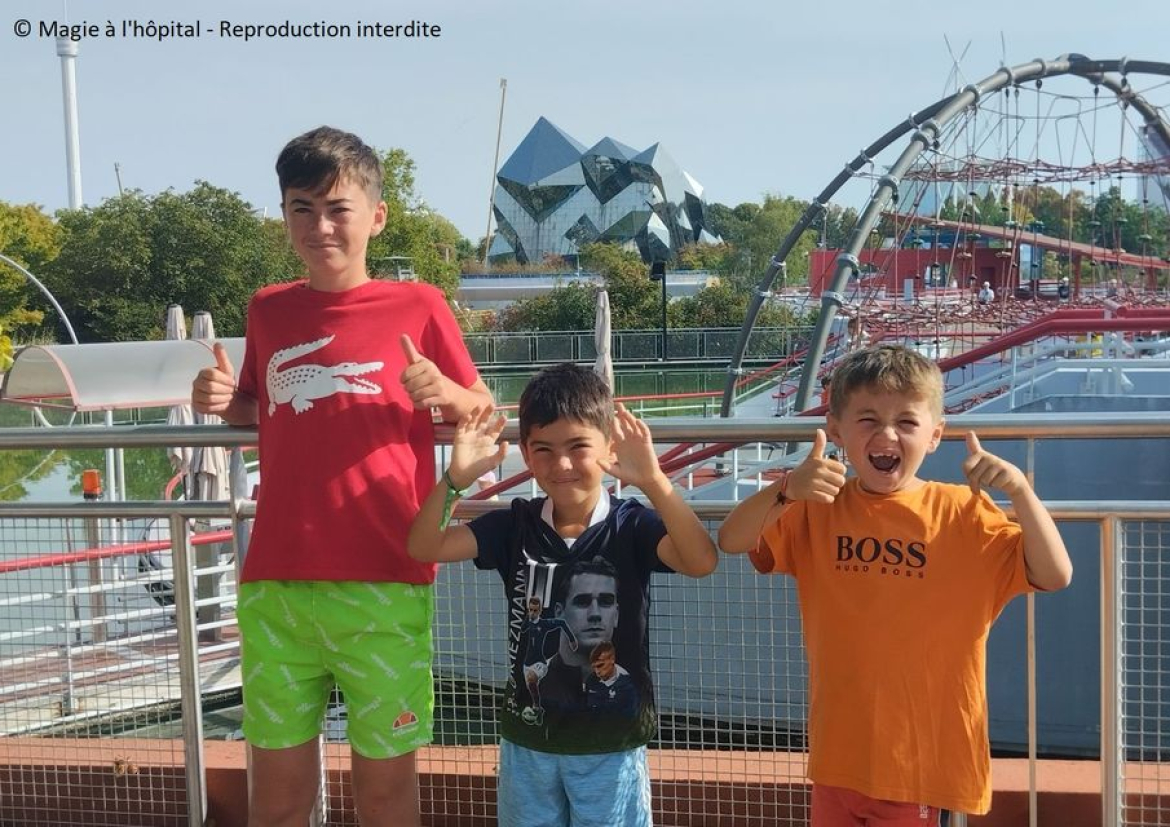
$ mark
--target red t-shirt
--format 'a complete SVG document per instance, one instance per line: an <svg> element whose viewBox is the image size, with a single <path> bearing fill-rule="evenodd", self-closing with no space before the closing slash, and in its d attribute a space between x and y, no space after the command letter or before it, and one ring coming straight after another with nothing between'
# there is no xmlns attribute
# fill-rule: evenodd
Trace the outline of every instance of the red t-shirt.
<svg viewBox="0 0 1170 827"><path fill-rule="evenodd" d="M238 387L258 401L261 480L257 517L242 575L243 582L270 579L432 583L436 566L412 560L406 552L406 538L421 501L435 481L432 413L415 409L398 379L407 364L398 336L407 332L421 354L434 362L446 377L467 388L478 376L442 293L430 285L375 281L338 293L316 291L303 282L268 286L257 292L249 304L244 363L239 373Z"/></svg>

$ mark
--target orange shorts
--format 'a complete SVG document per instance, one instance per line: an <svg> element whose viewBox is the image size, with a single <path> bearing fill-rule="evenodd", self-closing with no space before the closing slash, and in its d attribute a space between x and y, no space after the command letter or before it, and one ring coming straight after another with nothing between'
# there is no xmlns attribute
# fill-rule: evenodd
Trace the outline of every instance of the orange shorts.
<svg viewBox="0 0 1170 827"><path fill-rule="evenodd" d="M950 821L948 812L932 806L874 799L850 789L814 784L812 794L811 827L947 827Z"/></svg>

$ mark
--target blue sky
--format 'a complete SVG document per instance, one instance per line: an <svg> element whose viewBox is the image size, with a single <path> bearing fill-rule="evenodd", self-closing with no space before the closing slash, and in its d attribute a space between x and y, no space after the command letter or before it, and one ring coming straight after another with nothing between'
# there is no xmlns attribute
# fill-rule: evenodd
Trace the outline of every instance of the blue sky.
<svg viewBox="0 0 1170 827"><path fill-rule="evenodd" d="M708 199L733 205L774 192L809 199L862 148L897 122L946 94L953 66L948 38L966 82L981 79L999 67L1074 51L1097 57L1170 61L1170 2L1142 0L1114 8L1078 0L968 4L928 2L787 3L739 0L655 2L414 0L410 2L266 0L189 3L147 0L0 0L0 199L57 209L68 204L60 68L53 40L36 36L40 20L114 21L259 24L418 20L442 26L442 37L429 39L229 39L212 35L163 41L102 36L81 41L77 68L85 203L94 204L117 193L116 162L126 188L187 190L197 178L235 191L275 216L279 198L271 165L286 139L324 122L351 130L379 148L403 147L417 163L417 194L475 241L486 227L502 76L508 83L500 162L542 115L588 146L607 135L640 150L657 141L703 185ZM19 19L32 22L34 33L22 39L13 32Z"/></svg>

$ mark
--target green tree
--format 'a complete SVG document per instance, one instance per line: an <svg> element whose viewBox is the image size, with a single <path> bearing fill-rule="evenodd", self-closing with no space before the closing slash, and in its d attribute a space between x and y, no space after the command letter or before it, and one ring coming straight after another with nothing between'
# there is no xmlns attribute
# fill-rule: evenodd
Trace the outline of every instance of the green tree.
<svg viewBox="0 0 1170 827"><path fill-rule="evenodd" d="M729 243L725 242L718 244L708 244L692 243L685 245L679 249L676 255L676 263L679 268L707 270L715 272L724 272L729 266L730 260L738 258L736 248Z"/></svg>
<svg viewBox="0 0 1170 827"><path fill-rule="evenodd" d="M747 228L741 244L750 256L750 271L762 275L783 240L796 224L807 207L807 203L791 197L766 195L763 204L756 213ZM790 286L808 283L808 264L807 253L815 247L820 233L814 226L803 233L800 239L788 254L784 285L777 282L777 286Z"/></svg>
<svg viewBox="0 0 1170 827"><path fill-rule="evenodd" d="M546 294L518 301L501 311L498 315L496 324L498 329L507 331L558 330L591 330L595 320L597 288L593 285L577 282L571 282L566 285L556 287Z"/></svg>
<svg viewBox="0 0 1170 827"><path fill-rule="evenodd" d="M169 191L151 197L135 190L92 207L58 213L64 239L59 256L47 266L45 281L64 306L84 341L109 341L162 338L166 304L181 303L189 314L203 309L212 313L219 336L242 336L248 298L261 285L293 278L301 270L278 222L262 219L235 193L198 181L193 191L181 194Z"/></svg>
<svg viewBox="0 0 1170 827"><path fill-rule="evenodd" d="M372 272L393 272L388 261L393 257L409 257L415 273L423 280L440 287L450 299L458 288L460 236L451 223L427 207L417 196L415 190L415 163L403 149L394 148L380 154L384 174L383 199L388 207L386 228L371 241L367 254Z"/></svg>
<svg viewBox="0 0 1170 827"><path fill-rule="evenodd" d="M46 265L59 255L62 233L52 218L33 205L13 205L0 201L0 251L39 278L43 278ZM0 350L11 350L10 334L20 339L28 337L43 321L45 300L23 274L6 264L0 262L0 332Z"/></svg>
<svg viewBox="0 0 1170 827"><path fill-rule="evenodd" d="M644 329L658 326L660 317L660 286L649 280L648 268L637 252L624 249L612 244L594 243L581 248L582 267L596 272L603 278L610 299L612 327L616 329Z"/></svg>

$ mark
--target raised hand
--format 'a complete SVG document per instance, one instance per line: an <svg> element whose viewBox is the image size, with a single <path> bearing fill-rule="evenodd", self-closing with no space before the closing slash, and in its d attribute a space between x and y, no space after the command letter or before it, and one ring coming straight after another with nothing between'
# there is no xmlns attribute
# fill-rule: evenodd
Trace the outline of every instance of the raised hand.
<svg viewBox="0 0 1170 827"><path fill-rule="evenodd" d="M1010 498L1030 488L1027 478L1018 467L983 449L975 432L969 430L966 435L968 454L961 467L974 494L978 494L981 487L993 488L1002 491Z"/></svg>
<svg viewBox="0 0 1170 827"><path fill-rule="evenodd" d="M634 485L649 495L646 487L658 484L670 487L669 481L661 471L649 427L625 408L621 403L616 403L612 435L614 451L613 459L599 459L598 463L604 471L627 485Z"/></svg>
<svg viewBox="0 0 1170 827"><path fill-rule="evenodd" d="M451 483L464 490L468 488L478 479L504 461L509 446L506 441L496 445L507 420L503 414L494 415L492 407L474 409L460 419L456 426L452 444L451 458L447 471Z"/></svg>
<svg viewBox="0 0 1170 827"><path fill-rule="evenodd" d="M829 504L833 502L846 481L846 466L833 456L825 457L827 438L824 429L817 429L812 449L804 461L790 472L786 483L785 494L788 500L804 500Z"/></svg>
<svg viewBox="0 0 1170 827"><path fill-rule="evenodd" d="M400 343L407 360L407 366L400 376L400 381L411 400L415 409L427 409L448 405L453 401L451 380L444 376L436 365L419 352L408 334L401 334Z"/></svg>
<svg viewBox="0 0 1170 827"><path fill-rule="evenodd" d="M191 399L193 409L202 414L220 414L227 410L233 399L235 392L235 378L234 369L223 343L216 342L212 348L217 365L200 370L193 382Z"/></svg>

